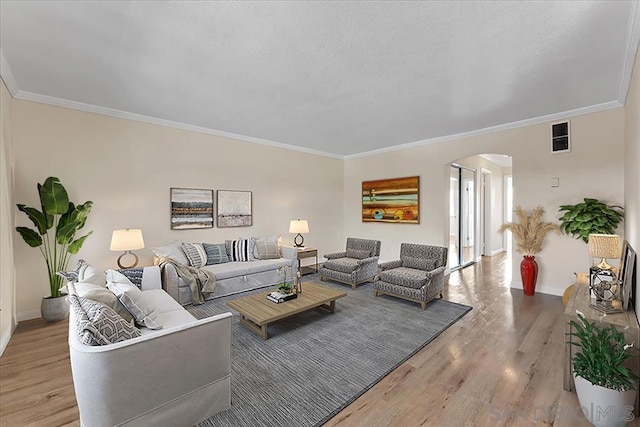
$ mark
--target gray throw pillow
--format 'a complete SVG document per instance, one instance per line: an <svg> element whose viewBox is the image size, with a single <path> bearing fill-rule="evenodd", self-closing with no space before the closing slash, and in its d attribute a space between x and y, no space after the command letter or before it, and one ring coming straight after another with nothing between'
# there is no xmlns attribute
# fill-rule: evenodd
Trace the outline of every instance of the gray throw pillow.
<svg viewBox="0 0 640 427"><path fill-rule="evenodd" d="M434 270L436 267L436 260L406 256L401 257L402 265L404 267L418 269L428 271Z"/></svg>
<svg viewBox="0 0 640 427"><path fill-rule="evenodd" d="M217 264L226 263L230 262L229 258L227 254L226 247L224 243L212 244L207 243L203 243L203 246L206 253L207 257L206 265L210 265Z"/></svg>
<svg viewBox="0 0 640 427"><path fill-rule="evenodd" d="M371 252L367 250L363 250L347 248L346 250L346 254L348 258L363 259L369 258L371 256Z"/></svg>
<svg viewBox="0 0 640 427"><path fill-rule="evenodd" d="M133 324L126 321L112 309L104 304L99 302L77 296L72 294L68 298L77 320L76 329L80 342L86 345L106 345L115 343L141 336L140 332Z"/></svg>
<svg viewBox="0 0 640 427"><path fill-rule="evenodd" d="M280 252L278 246L277 239L273 238L255 238L255 246L258 257L258 259L262 260L271 259L276 259L280 258Z"/></svg>

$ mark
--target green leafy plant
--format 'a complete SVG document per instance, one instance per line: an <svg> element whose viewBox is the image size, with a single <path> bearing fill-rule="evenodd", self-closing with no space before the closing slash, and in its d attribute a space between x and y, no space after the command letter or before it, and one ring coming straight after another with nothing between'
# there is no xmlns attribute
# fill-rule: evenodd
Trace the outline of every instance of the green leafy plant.
<svg viewBox="0 0 640 427"><path fill-rule="evenodd" d="M625 360L639 356L631 354L628 350L639 350L631 344L626 344L623 332L619 332L613 325L599 328L593 323L586 320L583 313L576 311L579 322L573 320L569 322L576 332L566 334L578 339L578 341L569 341L570 344L578 347L582 350L572 357L573 367L573 372L577 375L596 385L619 391L624 391L634 389L639 378L636 374L626 368L623 364Z"/></svg>
<svg viewBox="0 0 640 427"><path fill-rule="evenodd" d="M42 211L22 204L17 204L18 210L25 213L35 226L35 230L27 227L16 227L16 230L30 247L38 247L44 258L47 266L50 287L51 297L59 297L63 278L57 275L58 271L66 270L71 254L77 254L92 231L76 239L75 234L84 227L87 218L92 208L93 202L89 201L77 206L70 202L65 188L57 177L48 177L42 185L38 183L37 187Z"/></svg>
<svg viewBox="0 0 640 427"><path fill-rule="evenodd" d="M560 234L561 230L558 225L548 222L543 221L543 217L545 212L541 206L536 207L533 211L528 212L519 205L514 210L517 221L505 223L499 228L499 232L503 233L508 230L512 232L516 245L516 250L521 253L528 256L534 255L540 251L547 233L553 231Z"/></svg>
<svg viewBox="0 0 640 427"><path fill-rule="evenodd" d="M573 205L562 205L559 209L560 212L565 212L560 219L561 223L561 227L564 232L577 238L581 238L587 244L589 234L614 234L619 223L623 220L622 207L615 205L608 205L596 199L588 198L584 198L584 202Z"/></svg>

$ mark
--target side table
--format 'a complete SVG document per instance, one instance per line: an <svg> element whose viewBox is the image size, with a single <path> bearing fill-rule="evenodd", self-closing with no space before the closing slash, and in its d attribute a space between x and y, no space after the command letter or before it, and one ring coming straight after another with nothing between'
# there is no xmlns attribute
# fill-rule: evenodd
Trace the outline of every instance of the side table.
<svg viewBox="0 0 640 427"><path fill-rule="evenodd" d="M572 320L578 321L576 310L581 311L589 322L600 321L604 313L590 307L589 285L576 284L566 306L564 313L565 327L565 334L574 332L574 328L568 323ZM625 336L625 340L629 343L635 342L636 347L640 341L640 327L632 306L629 310L619 313L607 314L602 321L606 325L614 325L618 331L624 332ZM579 348L566 342L565 347L564 376L564 390L571 391L575 391L574 381L572 373L572 359ZM625 366L640 376L640 358L631 358L626 361ZM635 409L635 414L638 415L639 407L637 394ZM565 341L569 341L570 337L565 335Z"/></svg>
<svg viewBox="0 0 640 427"><path fill-rule="evenodd" d="M304 275L318 272L318 252L316 248L306 247L298 247L297 251L298 269L302 275ZM314 257L315 256L315 264L312 266L301 266L301 259Z"/></svg>

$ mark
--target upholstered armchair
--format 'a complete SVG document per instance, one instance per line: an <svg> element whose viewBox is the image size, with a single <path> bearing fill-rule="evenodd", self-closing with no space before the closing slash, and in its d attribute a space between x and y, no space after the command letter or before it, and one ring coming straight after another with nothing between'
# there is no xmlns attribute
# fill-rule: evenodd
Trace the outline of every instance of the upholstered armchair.
<svg viewBox="0 0 640 427"><path fill-rule="evenodd" d="M327 260L319 270L321 280L329 279L344 283L350 284L354 290L358 284L373 280L377 271L381 242L377 240L362 239L356 238L347 238L346 250L342 252L332 253L324 255Z"/></svg>
<svg viewBox="0 0 640 427"><path fill-rule="evenodd" d="M379 264L380 271L374 281L374 295L385 294L402 298L420 303L424 311L428 302L437 296L441 297L444 285L444 274L448 253L448 249L444 247L406 243L401 243L400 260L391 261Z"/></svg>

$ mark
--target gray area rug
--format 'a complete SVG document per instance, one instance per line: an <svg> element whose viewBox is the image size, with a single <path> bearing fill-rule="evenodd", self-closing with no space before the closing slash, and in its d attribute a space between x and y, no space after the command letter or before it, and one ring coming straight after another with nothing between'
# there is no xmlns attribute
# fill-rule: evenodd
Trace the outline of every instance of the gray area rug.
<svg viewBox="0 0 640 427"><path fill-rule="evenodd" d="M230 310L234 314L233 323L231 357L232 363L232 408L205 420L200 426L318 426L323 424L470 311L471 307L442 300L433 300L424 312L418 304L386 296L373 297L372 284L361 285L354 291L348 286L330 282L319 282L318 275L304 276L305 282L311 281L346 291L348 296L337 300L335 314L316 309L269 326L269 339L265 341L239 323L238 313L226 306L226 301L250 294L246 293L221 298L187 308L196 318L203 318Z"/></svg>

